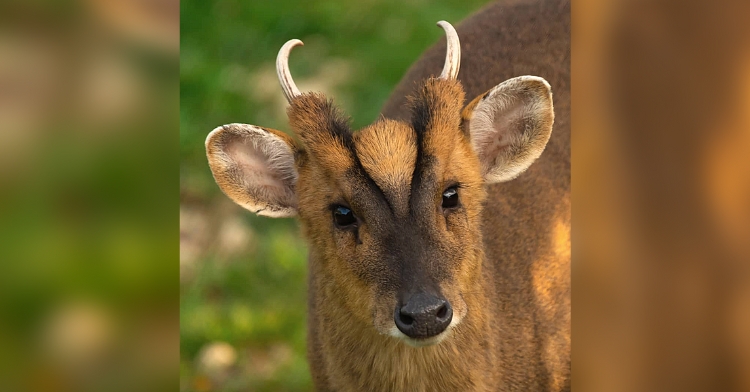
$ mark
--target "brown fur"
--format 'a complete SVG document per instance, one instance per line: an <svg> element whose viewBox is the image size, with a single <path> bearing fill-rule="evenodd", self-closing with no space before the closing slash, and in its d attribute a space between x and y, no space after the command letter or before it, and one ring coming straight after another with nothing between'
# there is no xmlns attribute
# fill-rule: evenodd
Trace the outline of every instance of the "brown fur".
<svg viewBox="0 0 750 392"><path fill-rule="evenodd" d="M558 391L570 389L570 254L569 41L569 2L539 0L492 4L457 27L462 43L462 63L459 79L474 104L493 86L512 77L526 74L542 76L549 81L555 94L555 127L545 152L526 172L514 180L487 187L488 197L481 217L486 261L463 272L458 280L480 283L462 296L470 310L449 338L437 345L419 348L410 347L395 339L377 334L349 314L353 299L383 294L368 292L355 276L344 276L339 285L319 278L328 275L322 259L336 260L338 256L311 254L309 331L309 353L311 369L318 390L467 391ZM444 60L445 44L443 39L415 64L395 90L383 111L385 117L408 121L412 115L405 99L416 82L439 72ZM445 134L435 133L428 145L448 173L461 167L444 164L454 159L448 146L455 145L455 138L441 141ZM449 130L459 119L438 119ZM337 275L348 275L348 269L341 265ZM314 243L324 240L308 232ZM366 128L357 139L362 140L375 136L365 136Z"/></svg>
<svg viewBox="0 0 750 392"><path fill-rule="evenodd" d="M314 159L334 177L341 177L343 173L339 171L353 164L352 152L348 149L351 145L351 136L348 125L348 121L333 104L330 100L319 94L307 93L295 98L291 103L288 112L290 125L308 148L318 152Z"/></svg>
<svg viewBox="0 0 750 392"><path fill-rule="evenodd" d="M408 212L411 179L416 161L417 141L415 132L409 127L399 122L388 120L383 120L354 135L356 150L364 169L368 172L379 188L385 192L388 199L392 201L399 214L404 215Z"/></svg>
<svg viewBox="0 0 750 392"><path fill-rule="evenodd" d="M492 4L457 27L462 43L462 64L458 82L429 77L443 66L445 41L432 48L413 66L383 110L385 117L356 133L350 131L347 119L323 95L306 93L293 98L287 115L302 144L273 136L279 133L248 126L218 128L206 141L210 165L219 184L228 195L252 206L273 204L274 188L285 198L284 212L294 205L309 245L309 318L308 355L316 389L323 391L557 391L570 390L570 334L569 71L569 6L567 2L532 0ZM452 305L452 324L442 333L423 340L410 339L396 328L393 311L413 292L441 296ZM485 94L491 87L525 73L549 79L557 97L554 116L547 84L539 79L515 79L501 85L498 96ZM542 157L515 180L487 186L488 180L508 180L521 172L543 149L554 117L558 121ZM356 224L335 224L334 212L344 205L356 215ZM459 202L453 207L443 207L443 191L456 188ZM268 143L247 148L226 148L225 139ZM520 170L509 175L491 176L497 168L515 165ZM296 176L282 176L272 168L296 167ZM497 108L499 116L482 117L482 108ZM226 169L245 170L244 176L225 176ZM289 144L288 148L278 148L279 141ZM473 101L464 106L467 94Z"/></svg>
<svg viewBox="0 0 750 392"><path fill-rule="evenodd" d="M482 353L482 357L496 355L494 347L476 336L491 328L491 319L480 310L490 304L484 293L492 286L491 282L481 282L482 247L466 247L480 237L479 217L484 191L478 162L468 139L460 129L460 114L463 92L459 82L430 79L412 101L415 118L422 118L422 110L431 111L422 131L390 120L379 121L356 134L354 141L356 154L363 168L395 206L394 216L428 229L425 235L438 245L438 252L457 256L436 265L422 265L431 276L439 276L441 293L452 303L455 317L462 318L461 322L441 344L416 349L386 334L393 324L393 310L396 304L396 288L376 281L398 280L388 266L380 261L389 248L380 247L377 240L387 228L381 205L370 195L356 195L363 182L358 175L345 174L343 179L333 180L313 158L299 166L300 220L311 243L310 268L310 364L318 390L384 391L493 390L500 380L486 375L492 372L492 362L479 357L456 360L463 353ZM419 216L414 216L415 203L408 191L412 186L418 152L418 139L422 139L422 157L429 156L429 162L421 164L425 175L422 182L430 191L414 190L428 197L416 203L439 204L441 192L450 181L461 180L462 201L468 214L443 216L420 209ZM375 217L361 226L357 235L367 246L358 248L351 233L321 230L321 213L334 200L341 200L365 217ZM356 171L356 161L339 159L334 170L341 173ZM317 190L323 184L336 189L332 198L323 200ZM454 227L455 238L448 238L440 234L447 224ZM313 157L327 152L310 146L307 153ZM469 312L466 303L471 303L476 311ZM440 104L441 97L455 97ZM377 143L388 135L388 143Z"/></svg>

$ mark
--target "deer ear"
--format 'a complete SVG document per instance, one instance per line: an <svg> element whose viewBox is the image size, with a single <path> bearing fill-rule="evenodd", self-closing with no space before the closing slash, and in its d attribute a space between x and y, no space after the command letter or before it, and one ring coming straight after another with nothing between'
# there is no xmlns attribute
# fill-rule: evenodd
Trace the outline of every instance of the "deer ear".
<svg viewBox="0 0 750 392"><path fill-rule="evenodd" d="M214 129L208 136L205 143L209 165L216 182L224 193L237 204L259 215L271 217L287 217L297 215L297 199L295 193L295 187L298 175L295 165L295 155L299 151L293 139L280 131L243 124L229 124Z"/></svg>
<svg viewBox="0 0 750 392"><path fill-rule="evenodd" d="M462 117L470 135L472 145L479 158L486 183L493 183L511 180L527 169L542 153L550 137L554 118L551 89L546 80L533 76L521 76L506 81L496 86L483 95L477 97L465 108Z"/></svg>

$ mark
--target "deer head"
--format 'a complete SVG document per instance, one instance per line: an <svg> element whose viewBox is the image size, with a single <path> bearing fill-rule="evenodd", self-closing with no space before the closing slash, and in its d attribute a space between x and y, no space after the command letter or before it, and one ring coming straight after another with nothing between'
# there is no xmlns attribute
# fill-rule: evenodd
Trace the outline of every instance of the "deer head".
<svg viewBox="0 0 750 392"><path fill-rule="evenodd" d="M483 259L480 219L486 184L511 180L527 169L544 149L552 130L553 110L550 86L543 78L528 76L514 78L499 84L464 106L464 90L457 79L460 63L460 45L456 31L448 22L440 21L448 41L445 65L439 77L426 79L409 99L412 116L409 123L383 119L353 133L346 117L323 94L299 93L287 66L290 50L303 42L292 39L282 47L277 58L277 74L289 105L287 117L300 142L277 130L247 124L231 124L218 127L209 134L206 143L209 164L218 185L236 203L257 214L270 217L298 216L310 246L311 260L318 265L318 278L330 288L353 320L416 345L436 344L471 310L468 298L474 294Z"/></svg>

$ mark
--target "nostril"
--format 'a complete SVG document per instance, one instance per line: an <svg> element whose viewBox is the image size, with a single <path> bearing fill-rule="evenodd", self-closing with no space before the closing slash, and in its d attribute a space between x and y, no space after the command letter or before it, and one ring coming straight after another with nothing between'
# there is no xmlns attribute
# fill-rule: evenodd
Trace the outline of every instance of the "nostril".
<svg viewBox="0 0 750 392"><path fill-rule="evenodd" d="M401 323L407 326L409 326L413 324L414 320L411 316L401 313L400 312L399 316Z"/></svg>
<svg viewBox="0 0 750 392"><path fill-rule="evenodd" d="M446 304L443 304L438 310L437 314L436 315L438 319L444 319L447 314L447 308Z"/></svg>
<svg viewBox="0 0 750 392"><path fill-rule="evenodd" d="M419 339L425 339L438 335L447 329L452 319L453 313L451 305L447 300L433 296L419 293L408 298L405 304L399 304L394 311L394 319L396 327L403 333L409 337Z"/></svg>

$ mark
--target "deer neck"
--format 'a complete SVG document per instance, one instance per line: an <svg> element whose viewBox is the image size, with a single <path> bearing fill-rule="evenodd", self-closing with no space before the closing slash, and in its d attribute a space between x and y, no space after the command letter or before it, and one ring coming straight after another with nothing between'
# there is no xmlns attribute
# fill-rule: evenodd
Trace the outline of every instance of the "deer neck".
<svg viewBox="0 0 750 392"><path fill-rule="evenodd" d="M369 323L352 316L333 278L328 280L320 271L310 272L319 278L311 280L312 298L311 305L315 309L311 312L309 322L317 324L310 328L311 334L310 338L321 352L316 358L325 362L317 366L323 368L332 389L367 391L399 390L420 391L451 390L461 391L484 390L484 385L492 385L493 380L487 378L496 363L494 342L491 333L492 329L480 312L489 310L489 302L485 294L483 282L478 282L478 291L463 295L469 310L459 324L447 332L447 336L439 343L422 347L415 347L398 338L381 334ZM476 275L484 275L480 269Z"/></svg>

